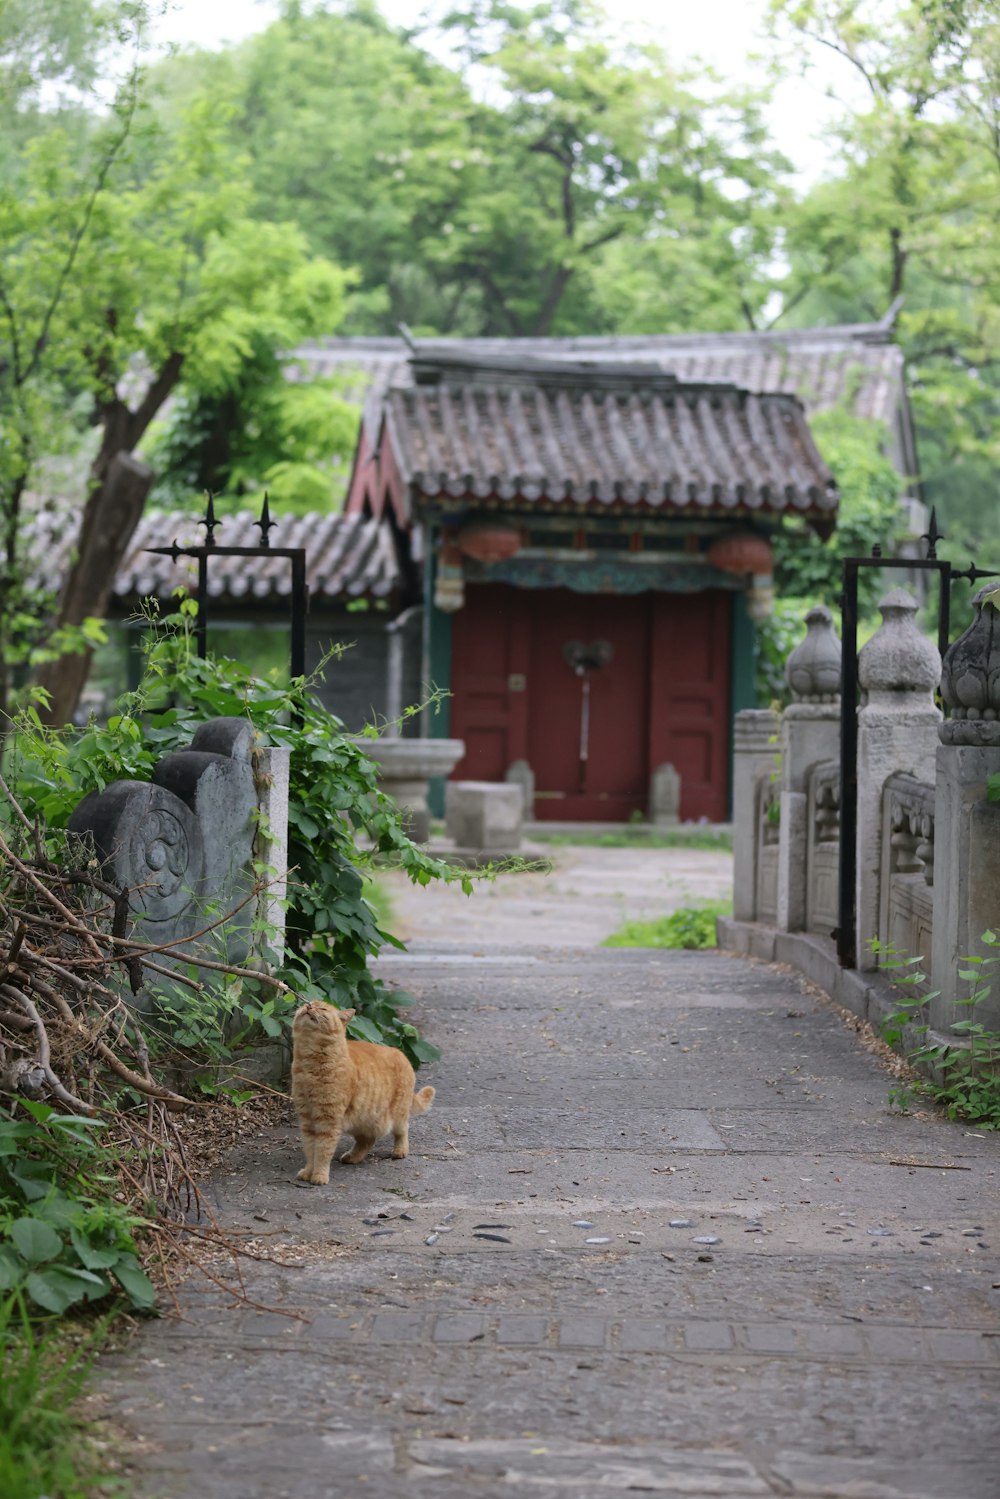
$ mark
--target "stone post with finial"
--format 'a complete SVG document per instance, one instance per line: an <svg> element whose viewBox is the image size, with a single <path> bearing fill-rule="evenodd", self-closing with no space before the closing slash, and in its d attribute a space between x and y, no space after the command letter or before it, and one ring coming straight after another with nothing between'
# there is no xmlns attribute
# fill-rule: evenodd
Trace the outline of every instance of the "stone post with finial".
<svg viewBox="0 0 1000 1499"><path fill-rule="evenodd" d="M841 645L833 626L831 610L820 604L806 614L806 636L787 658L784 675L793 700L783 713L781 731L781 782L776 924L782 931L797 931L805 928L807 908L808 790L810 773L817 764L839 757Z"/></svg>
<svg viewBox="0 0 1000 1499"><path fill-rule="evenodd" d="M733 746L733 913L736 920L753 921L757 917L758 792L761 779L777 770L780 717L772 709L747 709L735 714Z"/></svg>
<svg viewBox="0 0 1000 1499"><path fill-rule="evenodd" d="M990 953L980 939L986 930L1000 931L1000 808L987 800L987 780L1000 771L1000 578L982 585L973 599L973 622L949 648L942 663L941 692L952 716L940 724L935 805L935 865L931 984L938 993L931 1003L932 1028L946 1032L959 1018L971 1018L968 1006L958 1006L970 994L970 982L958 978L958 969L970 966L962 960ZM1000 1028L1000 982L988 970L983 976L984 985L992 982L992 992L977 1011L976 1018Z"/></svg>
<svg viewBox="0 0 1000 1499"><path fill-rule="evenodd" d="M933 783L941 713L933 700L942 667L938 649L919 631L915 619L918 606L911 594L897 587L878 602L883 624L858 654L858 679L863 695L858 717L856 926L857 936L856 962L858 969L871 971L879 965L870 945L878 936L883 828L882 802L885 783L891 774L906 773L925 783Z"/></svg>

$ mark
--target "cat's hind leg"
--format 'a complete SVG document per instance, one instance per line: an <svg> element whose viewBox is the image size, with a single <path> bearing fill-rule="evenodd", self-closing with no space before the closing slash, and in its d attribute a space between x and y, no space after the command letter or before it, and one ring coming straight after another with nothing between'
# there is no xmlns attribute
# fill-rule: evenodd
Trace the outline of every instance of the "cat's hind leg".
<svg viewBox="0 0 1000 1499"><path fill-rule="evenodd" d="M367 1157L376 1143L377 1136L373 1134L360 1132L355 1137L355 1141L352 1149L340 1158L342 1163L351 1164L359 1163Z"/></svg>
<svg viewBox="0 0 1000 1499"><path fill-rule="evenodd" d="M392 1159L401 1160L407 1158L409 1151L408 1131L409 1123L409 1118L408 1114L400 1120L394 1121L392 1126L393 1142Z"/></svg>

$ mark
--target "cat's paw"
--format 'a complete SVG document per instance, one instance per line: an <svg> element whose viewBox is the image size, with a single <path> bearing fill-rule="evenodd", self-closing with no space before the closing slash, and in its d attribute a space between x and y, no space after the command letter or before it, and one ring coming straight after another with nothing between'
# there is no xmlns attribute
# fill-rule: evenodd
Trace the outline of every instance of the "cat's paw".
<svg viewBox="0 0 1000 1499"><path fill-rule="evenodd" d="M297 1173L297 1180L298 1180L310 1185L327 1185L329 1181L329 1175L328 1171L324 1173L312 1172L307 1167Z"/></svg>
<svg viewBox="0 0 1000 1499"><path fill-rule="evenodd" d="M409 1153L408 1149L404 1148L393 1149L391 1155L391 1159L396 1160L402 1160L406 1159Z"/></svg>

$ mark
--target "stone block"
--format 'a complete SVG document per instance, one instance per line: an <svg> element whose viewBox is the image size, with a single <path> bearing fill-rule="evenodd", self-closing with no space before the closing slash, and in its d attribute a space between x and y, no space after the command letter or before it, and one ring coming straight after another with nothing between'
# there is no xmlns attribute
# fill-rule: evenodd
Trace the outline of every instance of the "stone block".
<svg viewBox="0 0 1000 1499"><path fill-rule="evenodd" d="M903 1364L910 1368L919 1367L927 1359L927 1350L920 1331L906 1327L888 1326L868 1326L865 1333L870 1354L874 1359Z"/></svg>
<svg viewBox="0 0 1000 1499"><path fill-rule="evenodd" d="M766 1325L748 1325L745 1330L747 1345L753 1352L763 1354L779 1354L794 1353L798 1351L798 1341L796 1329L793 1325L785 1323Z"/></svg>
<svg viewBox="0 0 1000 1499"><path fill-rule="evenodd" d="M497 1342L502 1345L523 1346L540 1346L546 1343L548 1331L548 1319L543 1316L527 1314L507 1314L500 1317L497 1333Z"/></svg>
<svg viewBox="0 0 1000 1499"><path fill-rule="evenodd" d="M607 1324L604 1318L582 1315L562 1319L559 1328L559 1347L564 1348L592 1349L605 1347L607 1334Z"/></svg>
<svg viewBox="0 0 1000 1499"><path fill-rule="evenodd" d="M370 1336L371 1342L391 1344L397 1346L418 1341L424 1333L425 1318L423 1312L399 1311L397 1312L379 1312L375 1317Z"/></svg>
<svg viewBox="0 0 1000 1499"><path fill-rule="evenodd" d="M752 956L769 962L774 961L776 933L773 929L760 926L755 926L750 929L750 936L749 951Z"/></svg>
<svg viewBox="0 0 1000 1499"><path fill-rule="evenodd" d="M666 1322L651 1320L644 1321L628 1320L622 1324L619 1341L621 1350L628 1352L673 1352L676 1346L676 1327Z"/></svg>
<svg viewBox="0 0 1000 1499"><path fill-rule="evenodd" d="M839 1357L860 1357L864 1351L860 1331L855 1327L828 1324L808 1326L806 1330L806 1341L810 1352L823 1355Z"/></svg>
<svg viewBox="0 0 1000 1499"><path fill-rule="evenodd" d="M526 759L517 759L510 765L505 773L505 782L515 784L521 787L523 798L523 816L526 821L534 819L535 789L535 777L532 768Z"/></svg>
<svg viewBox="0 0 1000 1499"><path fill-rule="evenodd" d="M834 947L831 941L816 935L803 933L780 933L776 936L774 953L775 961L793 966L830 995L834 994L841 972Z"/></svg>
<svg viewBox="0 0 1000 1499"><path fill-rule="evenodd" d="M871 976L854 970L844 969L839 973L832 996L838 1004L863 1020L868 1019L870 1006Z"/></svg>
<svg viewBox="0 0 1000 1499"><path fill-rule="evenodd" d="M684 1327L684 1341L685 1349L690 1352L717 1352L730 1350L733 1346L734 1341L732 1328L725 1322L687 1322Z"/></svg>
<svg viewBox="0 0 1000 1499"><path fill-rule="evenodd" d="M716 924L718 945L725 950L745 954L749 952L750 944L750 928L747 923L726 917L719 917Z"/></svg>
<svg viewBox="0 0 1000 1499"><path fill-rule="evenodd" d="M658 766L653 772L650 783L648 815L653 826L663 828L677 825L679 821L679 809L681 790L681 777L672 764L666 763Z"/></svg>
<svg viewBox="0 0 1000 1499"><path fill-rule="evenodd" d="M451 781L446 788L446 828L448 836L460 847L503 852L516 850L520 846L523 831L524 805L522 786L512 783Z"/></svg>
<svg viewBox="0 0 1000 1499"><path fill-rule="evenodd" d="M479 1314L467 1313L446 1313L438 1316L434 1325L433 1342L440 1344L457 1344L483 1339L485 1327L485 1318Z"/></svg>

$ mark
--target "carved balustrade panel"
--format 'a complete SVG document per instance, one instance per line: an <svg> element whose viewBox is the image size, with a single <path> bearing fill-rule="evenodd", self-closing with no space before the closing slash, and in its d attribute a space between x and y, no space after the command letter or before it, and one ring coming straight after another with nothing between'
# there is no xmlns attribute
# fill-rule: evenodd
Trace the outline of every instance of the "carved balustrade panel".
<svg viewBox="0 0 1000 1499"><path fill-rule="evenodd" d="M756 813L756 861L755 920L773 925L777 919L777 891L780 830L780 787L774 772L768 771L759 777L755 789Z"/></svg>
<svg viewBox="0 0 1000 1499"><path fill-rule="evenodd" d="M926 973L930 971L933 922L935 788L904 773L890 776L885 784L882 801L882 855L879 910L879 941L905 958L921 956Z"/></svg>
<svg viewBox="0 0 1000 1499"><path fill-rule="evenodd" d="M809 778L807 810L806 925L808 931L829 936L837 925L840 822L840 762L833 760L814 766Z"/></svg>

